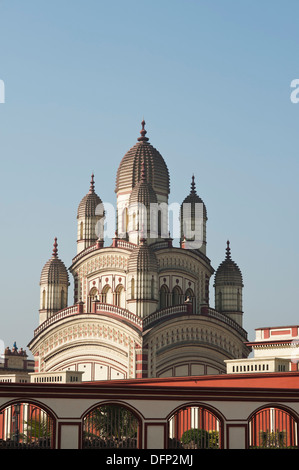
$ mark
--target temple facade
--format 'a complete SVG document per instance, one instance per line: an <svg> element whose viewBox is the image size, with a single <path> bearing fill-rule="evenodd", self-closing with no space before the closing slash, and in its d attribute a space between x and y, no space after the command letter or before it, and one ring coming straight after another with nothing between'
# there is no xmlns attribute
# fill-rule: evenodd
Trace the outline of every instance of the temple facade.
<svg viewBox="0 0 299 470"><path fill-rule="evenodd" d="M40 300L39 323L28 346L35 358L35 372L75 371L82 372L82 381L142 378L176 377L226 373L226 360L247 358L250 352L246 332L243 328L243 307L242 303L243 283L241 271L232 259L230 245L227 241L225 258L215 272L207 255L207 208L197 191L193 175L190 192L179 206L179 239L176 246L171 235L169 211L170 180L167 166L162 156L149 142L143 120L140 135L135 144L120 161L116 177L115 226L112 241L107 244L104 225L111 220L111 210L102 203L103 195L96 194L95 179L92 175L88 193L82 198L77 210L77 251L68 270L58 254L58 244L55 238L52 256L43 267L40 279ZM215 306L210 305L210 286L212 276L215 295ZM70 275L74 281L73 303L69 304Z"/></svg>

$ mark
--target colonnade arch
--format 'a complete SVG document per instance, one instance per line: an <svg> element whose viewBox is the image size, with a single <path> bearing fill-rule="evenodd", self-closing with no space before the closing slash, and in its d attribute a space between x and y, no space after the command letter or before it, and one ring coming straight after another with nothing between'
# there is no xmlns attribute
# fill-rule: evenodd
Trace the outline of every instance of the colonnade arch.
<svg viewBox="0 0 299 470"><path fill-rule="evenodd" d="M144 414L143 404L139 410L138 402L133 405L125 401L107 400L92 405L76 418L80 431L80 441L79 448L88 449L96 448L101 449L119 449L123 448L134 449L140 449L147 445L143 440L143 432L146 428L149 417ZM231 442L225 440L228 431L233 425L229 423L230 419L224 416L221 410L203 402L186 402L171 411L165 416L159 416L159 423L165 422L165 433L164 448L173 449L223 449L231 446ZM62 443L56 443L56 436L60 420L56 412L42 402L25 398L19 398L5 402L0 408L0 449L10 448L17 449L54 449ZM281 449L298 448L299 441L298 434L299 415L291 408L278 403L268 403L254 409L248 417L243 416L241 427L246 428L244 444L244 448L252 449L259 448L277 448Z"/></svg>
<svg viewBox="0 0 299 470"><path fill-rule="evenodd" d="M159 294L160 304L160 309L184 304L185 301L190 301L193 305L193 309L195 309L196 303L196 299L193 291L190 287L184 293L180 286L176 285L171 291L167 284L163 284L160 288Z"/></svg>
<svg viewBox="0 0 299 470"><path fill-rule="evenodd" d="M56 418L55 414L44 405L38 402L19 399L6 404L0 408L0 449L10 448L11 449L55 449L55 440Z"/></svg>
<svg viewBox="0 0 299 470"><path fill-rule="evenodd" d="M82 445L83 449L91 449L95 448L104 449L112 448L117 449L137 449L142 447L142 419L135 410L124 403L114 402L102 402L93 407L84 414L82 418L83 422L83 441Z"/></svg>
<svg viewBox="0 0 299 470"><path fill-rule="evenodd" d="M219 412L204 404L198 403L191 403L178 408L168 416L168 449L218 449L223 448L224 438L224 419Z"/></svg>
<svg viewBox="0 0 299 470"><path fill-rule="evenodd" d="M270 405L263 406L253 412L248 419L248 441L247 445L249 449L261 448L272 449L277 448L281 449L292 448L298 448L299 439L298 438L298 430L299 416L292 410L279 404L268 404Z"/></svg>

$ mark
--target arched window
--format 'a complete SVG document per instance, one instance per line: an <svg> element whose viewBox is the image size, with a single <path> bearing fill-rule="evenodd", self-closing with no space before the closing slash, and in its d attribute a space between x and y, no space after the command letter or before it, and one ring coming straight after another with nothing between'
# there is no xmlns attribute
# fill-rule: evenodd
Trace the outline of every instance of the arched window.
<svg viewBox="0 0 299 470"><path fill-rule="evenodd" d="M193 312L197 311L196 310L196 299L193 290L190 288L188 288L185 293L185 301L187 301L187 300L192 302Z"/></svg>
<svg viewBox="0 0 299 470"><path fill-rule="evenodd" d="M112 290L109 284L106 284L103 289L101 295L102 299L102 303L114 304L113 303L113 299Z"/></svg>
<svg viewBox="0 0 299 470"><path fill-rule="evenodd" d="M125 291L123 285L119 284L121 285L118 285L115 291L115 305L116 305L122 308L125 308Z"/></svg>
<svg viewBox="0 0 299 470"><path fill-rule="evenodd" d="M178 448L183 449L217 449L221 448L222 442L222 427L220 419L212 412L208 409L202 406L188 406L178 410L172 415L168 421L168 449L174 449Z"/></svg>
<svg viewBox="0 0 299 470"><path fill-rule="evenodd" d="M128 227L129 221L128 210L129 209L125 208L122 213L122 231L125 235L128 231Z"/></svg>
<svg viewBox="0 0 299 470"><path fill-rule="evenodd" d="M92 410L85 416L83 424L83 449L106 448L113 448L117 449L126 448L136 449L140 447L140 421L135 414L128 409L118 404L104 404Z"/></svg>
<svg viewBox="0 0 299 470"><path fill-rule="evenodd" d="M298 422L289 412L277 407L267 407L262 409L261 409L252 415L249 424L249 448L298 448Z"/></svg>
<svg viewBox="0 0 299 470"><path fill-rule="evenodd" d="M160 309L161 309L165 308L169 306L169 290L168 288L165 284L161 286L160 291Z"/></svg>
<svg viewBox="0 0 299 470"><path fill-rule="evenodd" d="M154 299L155 297L155 282L154 277L152 277L151 282L151 299Z"/></svg>
<svg viewBox="0 0 299 470"><path fill-rule="evenodd" d="M1 410L0 415L0 433L1 437L0 442L0 449L10 448L27 449L54 449L54 441L53 437L54 425L54 419L44 410L38 406L24 402L17 402L19 403L12 404Z"/></svg>
<svg viewBox="0 0 299 470"><path fill-rule="evenodd" d="M98 289L95 287L94 287L90 290L89 295L88 311L91 312L92 308L92 302L96 300L97 300Z"/></svg>
<svg viewBox="0 0 299 470"><path fill-rule="evenodd" d="M131 299L135 299L135 280L133 277L131 280Z"/></svg>
<svg viewBox="0 0 299 470"><path fill-rule="evenodd" d="M63 289L61 291L61 309L65 308L65 293Z"/></svg>
<svg viewBox="0 0 299 470"><path fill-rule="evenodd" d="M45 309L46 307L46 291L44 288L42 295L42 309Z"/></svg>
<svg viewBox="0 0 299 470"><path fill-rule="evenodd" d="M175 286L172 291L172 306L174 306L179 305L183 303L182 292L181 288L179 286Z"/></svg>
<svg viewBox="0 0 299 470"><path fill-rule="evenodd" d="M83 222L81 222L80 225L80 240L84 239L83 238Z"/></svg>

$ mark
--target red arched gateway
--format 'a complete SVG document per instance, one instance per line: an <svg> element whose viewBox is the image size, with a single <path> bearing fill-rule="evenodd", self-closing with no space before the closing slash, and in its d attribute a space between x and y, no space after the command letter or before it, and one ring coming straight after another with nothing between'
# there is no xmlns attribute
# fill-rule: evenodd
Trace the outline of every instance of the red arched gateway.
<svg viewBox="0 0 299 470"><path fill-rule="evenodd" d="M215 412L204 406L200 405L190 405L179 409L172 414L168 420L168 448L197 449L218 449L222 447L223 443L223 429L222 420Z"/></svg>
<svg viewBox="0 0 299 470"><path fill-rule="evenodd" d="M249 420L249 439L248 448L298 448L298 418L295 418L288 410L281 407L272 405L258 410L252 414Z"/></svg>
<svg viewBox="0 0 299 470"><path fill-rule="evenodd" d="M83 418L83 449L103 448L127 448L136 449L141 447L141 420L133 411L123 404L109 403L103 403L91 409Z"/></svg>
<svg viewBox="0 0 299 470"><path fill-rule="evenodd" d="M5 406L0 412L0 448L41 449L53 449L55 440L54 431L55 427L54 425L55 421L52 415L38 404L30 403L21 400Z"/></svg>

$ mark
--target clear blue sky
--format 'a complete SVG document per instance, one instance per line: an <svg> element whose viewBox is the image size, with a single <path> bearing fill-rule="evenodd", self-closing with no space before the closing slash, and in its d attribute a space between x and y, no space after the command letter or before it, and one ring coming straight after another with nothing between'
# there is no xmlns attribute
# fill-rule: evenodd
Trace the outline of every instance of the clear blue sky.
<svg viewBox="0 0 299 470"><path fill-rule="evenodd" d="M208 255L215 270L224 258L227 238L231 241L232 257L241 268L244 280L244 326L253 341L255 327L299 324L298 292L299 272L298 240L299 106L290 102L290 82L299 76L299 4L297 0L138 0L103 1L99 0L0 0L0 78L5 84L5 104L0 104L1 208L1 339L10 347L15 339L19 347L26 348L38 323L40 271L51 254L54 237L58 237L59 255L68 268L76 251L76 212L79 202L88 190L91 172L95 172L96 190L102 200L115 203L115 176L121 158L138 138L141 119L145 118L150 142L161 152L169 168L171 180L171 202L181 202L189 191L192 173L196 175L197 189L208 209ZM213 279L210 290L213 307ZM70 289L69 304L74 300Z"/></svg>

